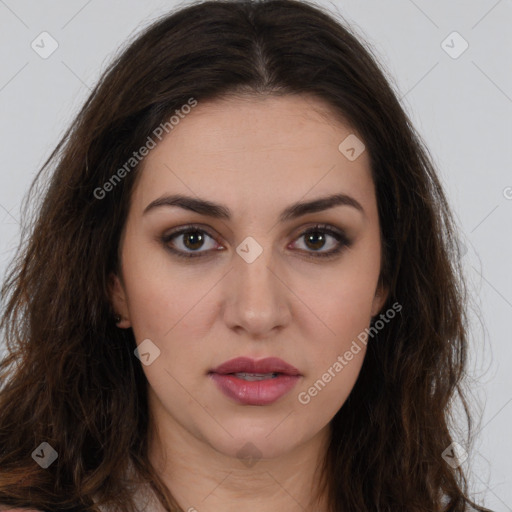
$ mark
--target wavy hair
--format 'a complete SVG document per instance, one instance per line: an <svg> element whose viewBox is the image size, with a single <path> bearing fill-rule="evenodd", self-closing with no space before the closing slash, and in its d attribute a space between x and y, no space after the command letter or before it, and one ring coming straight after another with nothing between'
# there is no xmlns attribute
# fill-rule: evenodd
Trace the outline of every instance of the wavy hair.
<svg viewBox="0 0 512 512"><path fill-rule="evenodd" d="M452 444L452 400L458 397L462 402L468 429L464 446L470 450L472 419L463 383L468 344L467 291L462 272L455 223L429 152L411 123L370 46L326 11L309 3L293 0L243 1L220 0L195 3L160 18L130 42L106 70L71 125L37 175L26 198L24 213L34 197L38 199L2 288L4 310L0 325L8 352L0 364L0 503L44 509L97 511L101 505L128 512L136 510L133 485L146 483L169 512L182 510L148 461L148 425L147 380L133 352L136 346L132 329L117 329L109 296L109 275L118 270L119 242L140 164L136 165L102 198L98 192L162 122L193 97L199 102L239 94L272 95L306 94L320 99L362 136L370 157L383 243L381 282L390 288L387 305L399 301L404 312L371 339L359 377L348 399L332 420L331 442L322 467L330 512L379 511L463 512L471 506L486 511L469 499L467 478L461 466L454 468L441 455ZM30 456L42 441L50 444L59 453L56 461L44 470Z"/></svg>

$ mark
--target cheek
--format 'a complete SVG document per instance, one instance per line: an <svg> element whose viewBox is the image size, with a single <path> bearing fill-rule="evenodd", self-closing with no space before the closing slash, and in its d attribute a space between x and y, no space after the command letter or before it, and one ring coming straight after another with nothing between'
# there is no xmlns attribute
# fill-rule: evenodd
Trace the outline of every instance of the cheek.
<svg viewBox="0 0 512 512"><path fill-rule="evenodd" d="M135 336L137 340L148 337L157 339L161 339L174 325L178 321L180 311L183 301L179 299L179 295L174 287L170 286L165 286L165 281L159 279L155 279L155 275L151 275L141 276L130 284L127 283L129 302L130 319Z"/></svg>
<svg viewBox="0 0 512 512"><path fill-rule="evenodd" d="M331 415L335 414L343 404L350 393L357 379L365 357L368 337L367 330L370 322L372 306L378 274L378 263L362 257L357 263L359 270L355 272L353 265L336 274L336 278L330 281L321 294L310 295L307 302L313 305L316 315L309 315L308 327L302 326L309 334L311 342L307 344L309 359L309 372L299 392L298 402L304 406L310 407Z"/></svg>
<svg viewBox="0 0 512 512"><path fill-rule="evenodd" d="M315 415L319 417L325 424L329 421L343 405L351 392L357 380L363 362L366 349L364 345L357 348L358 353L354 355L350 349L351 359L349 362L345 357L346 351L331 359L329 363L324 365L314 378L307 379L297 394L298 409L302 408L309 409L310 415L313 410L317 411Z"/></svg>
<svg viewBox="0 0 512 512"><path fill-rule="evenodd" d="M369 327L371 302L370 297L363 294L357 301L354 296L347 293L346 295L339 294L337 298L332 296L332 301L325 301L322 318L326 326L323 337L313 336L315 343L311 343L308 348L311 353L311 372L308 376L308 383L320 379L329 383L329 387L343 387L356 380L359 370L363 362L366 349L366 336L365 329Z"/></svg>
<svg viewBox="0 0 512 512"><path fill-rule="evenodd" d="M354 254L354 265L348 264L340 267L339 271L332 275L322 288L311 294L307 300L317 315L323 325L324 338L327 346L341 349L348 339L355 337L369 325L374 301L379 269L378 262L360 262L365 257Z"/></svg>
<svg viewBox="0 0 512 512"><path fill-rule="evenodd" d="M308 354L308 371L296 397L298 403L299 411L304 407L308 408L310 413L314 410L316 415L325 421L327 417L332 418L345 402L356 382L365 357L367 336L365 330L369 325L372 297L368 287L362 287L358 284L345 283L344 288L332 287L323 299L317 303L323 324L316 318L312 319L309 329L311 341L304 346ZM319 332L325 333L319 337ZM316 329L312 328L314 322Z"/></svg>
<svg viewBox="0 0 512 512"><path fill-rule="evenodd" d="M189 271L178 265L170 263L170 259L163 249L141 243L128 243L123 260L123 267L130 318L135 337L138 341L150 336L156 339L163 339L169 336L175 326L180 327L183 320L187 320L187 312L192 310L203 294L203 281L188 275Z"/></svg>
<svg viewBox="0 0 512 512"><path fill-rule="evenodd" d="M195 271L167 263L158 266L152 264L150 252L133 250L125 260L125 280L131 324L137 344L149 338L161 352L155 363L143 368L153 388L169 389L169 376L164 369L184 381L183 368L197 368L198 374L206 370L206 363L201 363L205 358L205 349L203 341L211 324L214 309L208 292L216 282L213 277L207 278Z"/></svg>

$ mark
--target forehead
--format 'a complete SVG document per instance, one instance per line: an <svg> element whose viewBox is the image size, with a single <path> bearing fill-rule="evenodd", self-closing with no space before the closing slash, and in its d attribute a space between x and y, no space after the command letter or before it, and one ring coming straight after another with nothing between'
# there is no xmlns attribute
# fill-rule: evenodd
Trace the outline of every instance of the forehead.
<svg viewBox="0 0 512 512"><path fill-rule="evenodd" d="M145 158L134 194L134 202L142 207L163 193L180 192L205 196L219 202L230 202L234 208L246 209L258 199L260 207L270 207L276 202L294 202L305 196L315 196L338 192L349 193L362 203L372 201L373 187L368 154L364 150L357 159L351 161L340 151L339 146L347 137L356 135L353 129L330 111L329 106L316 97L290 96L245 97L229 98L201 103L180 118L179 122Z"/></svg>

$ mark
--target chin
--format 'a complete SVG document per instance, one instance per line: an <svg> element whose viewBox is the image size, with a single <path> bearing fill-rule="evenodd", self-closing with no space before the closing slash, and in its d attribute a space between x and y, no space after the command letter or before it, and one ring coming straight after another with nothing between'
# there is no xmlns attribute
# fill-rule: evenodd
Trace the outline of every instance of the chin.
<svg viewBox="0 0 512 512"><path fill-rule="evenodd" d="M205 437L211 446L217 451L227 456L238 458L242 460L246 458L256 460L260 458L270 459L282 456L296 448L302 442L315 436L315 432L308 434L288 425L278 424L286 417L285 413L277 419L255 422L251 419L221 423L225 426L227 432L221 429L221 434L212 439L211 428Z"/></svg>

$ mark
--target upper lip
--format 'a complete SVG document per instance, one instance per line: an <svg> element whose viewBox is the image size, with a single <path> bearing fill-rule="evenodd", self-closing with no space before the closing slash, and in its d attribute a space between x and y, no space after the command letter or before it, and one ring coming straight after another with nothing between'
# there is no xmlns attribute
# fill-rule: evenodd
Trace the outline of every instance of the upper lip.
<svg viewBox="0 0 512 512"><path fill-rule="evenodd" d="M256 360L246 357L238 357L227 361L212 370L211 373L223 374L238 373L259 373L263 374L270 373L280 373L288 375L300 375L299 370L281 359L280 358L272 357Z"/></svg>

